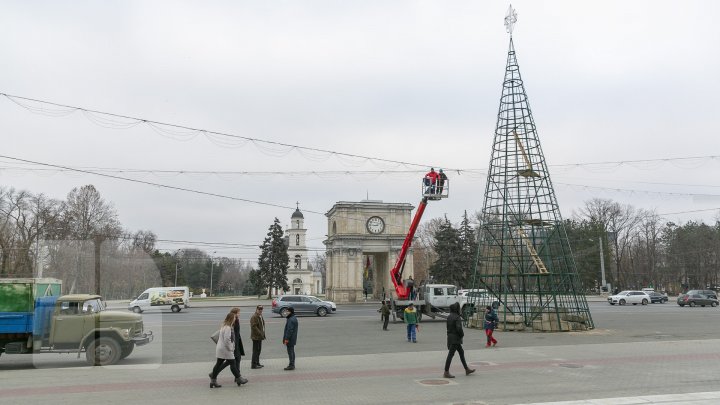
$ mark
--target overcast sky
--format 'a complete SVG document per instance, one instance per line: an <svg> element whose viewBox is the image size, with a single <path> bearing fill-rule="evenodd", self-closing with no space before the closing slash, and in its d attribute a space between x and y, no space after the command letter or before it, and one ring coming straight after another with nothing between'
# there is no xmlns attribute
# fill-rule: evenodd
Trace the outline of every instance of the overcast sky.
<svg viewBox="0 0 720 405"><path fill-rule="evenodd" d="M92 183L116 209L121 222L128 230L152 230L163 240L218 242L260 245L276 216L286 226L298 200L305 215L309 248L321 251L328 224L324 214L338 201L378 200L416 205L420 200L420 179L429 166L451 169L451 198L429 205L424 220L445 215L456 223L465 209L470 213L481 210L506 61L509 37L502 23L509 3L504 1L170 1L3 1L0 6L0 93L255 139L249 141L175 129L175 134L129 120L79 112L27 101L25 107L46 109L44 114L34 113L0 96L0 155L75 168L112 168L147 172L110 172L116 176L231 197L235 200L26 164L0 158L0 184L63 199L72 188ZM720 82L720 1L532 1L513 1L519 17L513 36L520 69L563 216L568 219L588 198L606 198L662 214L668 221L715 221L720 205L720 141L718 133ZM211 254L257 260L257 248L204 247ZM377 158L370 160L267 144L261 140ZM178 171L280 172L275 174L182 174ZM159 242L158 246L169 251L192 246L188 243Z"/></svg>

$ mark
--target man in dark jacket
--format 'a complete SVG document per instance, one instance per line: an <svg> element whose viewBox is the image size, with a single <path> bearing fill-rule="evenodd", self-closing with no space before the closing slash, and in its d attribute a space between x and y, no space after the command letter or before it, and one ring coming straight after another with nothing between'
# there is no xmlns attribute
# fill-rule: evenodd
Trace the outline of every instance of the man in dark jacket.
<svg viewBox="0 0 720 405"><path fill-rule="evenodd" d="M388 326L390 313L390 309L388 304L387 301L383 301L382 304L381 308L377 311L381 313L381 318L383 322L383 330L388 330L387 328Z"/></svg>
<svg viewBox="0 0 720 405"><path fill-rule="evenodd" d="M259 359L262 347L262 341L265 340L265 323L262 315L263 311L263 305L258 305L255 312L250 320L251 334L251 338L253 345L251 368L256 369L264 367L260 362Z"/></svg>
<svg viewBox="0 0 720 405"><path fill-rule="evenodd" d="M239 316L240 308L235 307L229 312L236 313L236 318L233 326L234 352L234 360L236 368L239 373L240 369L241 356L244 356L245 354L240 333ZM241 384L245 384L249 381L241 376L236 380Z"/></svg>
<svg viewBox="0 0 720 405"><path fill-rule="evenodd" d="M464 334L462 323L462 319L460 315L460 307L459 303L453 303L450 307L450 314L447 319L446 323L447 337L447 346L449 351L445 363L444 378L456 378L449 371L452 360L456 351L458 352L461 361L467 375L468 375L476 371L475 369L470 369L466 362L462 346Z"/></svg>
<svg viewBox="0 0 720 405"><path fill-rule="evenodd" d="M287 307L289 312L286 319L286 323L284 331L283 342L286 346L289 358L289 365L283 370L295 370L295 353L294 348L296 344L298 332L298 322L296 317L294 313L294 307Z"/></svg>

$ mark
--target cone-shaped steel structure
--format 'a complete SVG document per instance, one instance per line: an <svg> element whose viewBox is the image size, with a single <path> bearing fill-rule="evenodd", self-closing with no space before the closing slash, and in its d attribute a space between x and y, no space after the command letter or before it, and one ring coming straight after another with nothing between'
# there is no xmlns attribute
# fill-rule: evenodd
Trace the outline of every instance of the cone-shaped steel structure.
<svg viewBox="0 0 720 405"><path fill-rule="evenodd" d="M504 81L488 174L478 241L479 245L473 278L474 288L487 290L487 294L471 294L470 300L483 309L490 301L499 303L498 314L501 326L506 330L529 329L547 331L586 330L594 327L586 299L581 290L576 268L551 181L519 69L511 36ZM482 316L482 309L477 316Z"/></svg>

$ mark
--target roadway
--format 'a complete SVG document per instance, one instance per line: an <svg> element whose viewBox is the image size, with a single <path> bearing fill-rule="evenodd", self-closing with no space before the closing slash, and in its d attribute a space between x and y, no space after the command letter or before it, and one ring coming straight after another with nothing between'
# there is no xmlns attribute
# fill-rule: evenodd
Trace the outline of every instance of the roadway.
<svg viewBox="0 0 720 405"><path fill-rule="evenodd" d="M720 356L720 341L717 328L720 308L683 308L671 303L620 307L594 300L589 303L596 328L587 332L544 333L498 332L499 347L485 350L482 330L466 330L465 348L468 359L478 370L474 376L463 376L457 357L453 363L454 380L441 379L445 353L445 323L423 318L416 345L405 341L404 325L391 323L389 332L382 331L376 304L340 305L337 313L326 317L300 316L296 372L283 372L287 357L281 342L284 320L266 309L267 337L262 356L265 369L249 370L249 358L243 359L242 372L251 382L242 388L230 386L229 372L220 378L223 388L210 391L206 379L214 358L214 345L209 338L232 305L241 305L242 338L250 356L249 319L256 301L201 303L179 313L144 313L146 329L154 330L156 341L138 349L120 365L93 369L73 355L1 356L0 361L0 397L36 404L53 397L53 402L73 403L85 395L109 403L127 403L127 396L115 397L123 391L134 390L133 401L145 395L153 396L153 403L175 403L179 400L205 400L209 396L221 398L241 392L244 399L288 403L368 404L381 403L422 403L513 404L605 398L606 403L720 403ZM699 395L697 402L691 402L689 394Z"/></svg>

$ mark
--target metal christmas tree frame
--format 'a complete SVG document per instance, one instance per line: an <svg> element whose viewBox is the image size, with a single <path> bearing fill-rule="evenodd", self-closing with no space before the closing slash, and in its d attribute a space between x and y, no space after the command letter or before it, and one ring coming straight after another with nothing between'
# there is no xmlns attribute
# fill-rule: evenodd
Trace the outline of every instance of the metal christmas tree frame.
<svg viewBox="0 0 720 405"><path fill-rule="evenodd" d="M521 330L527 328L542 331L586 330L594 327L586 299L581 289L577 271L533 118L521 77L512 40L512 29L517 17L511 7L505 20L510 39L506 70L489 168L479 234L479 244L472 281L473 288L486 290L486 294L476 290L469 298L480 310L471 322L472 326L482 326L483 306L497 301L500 327L506 330Z"/></svg>

